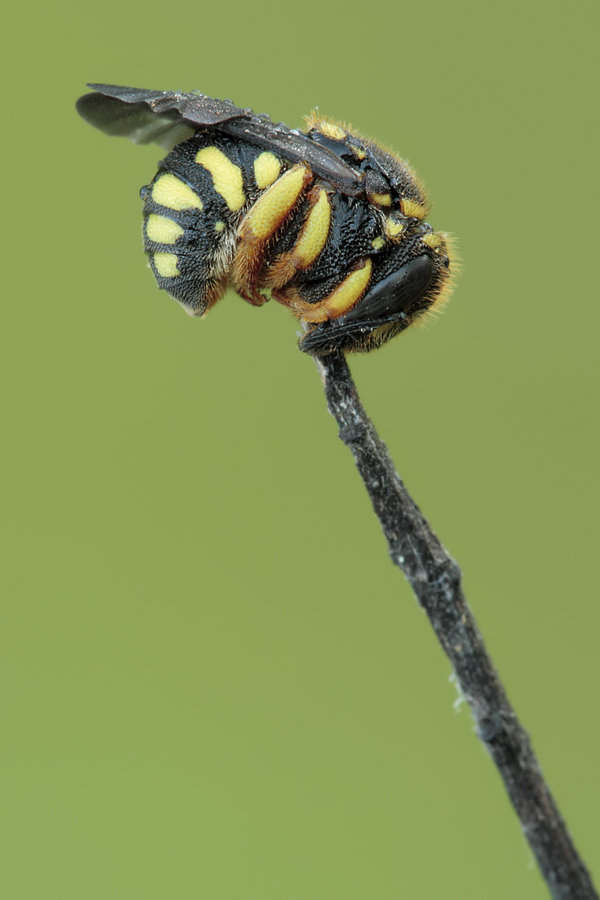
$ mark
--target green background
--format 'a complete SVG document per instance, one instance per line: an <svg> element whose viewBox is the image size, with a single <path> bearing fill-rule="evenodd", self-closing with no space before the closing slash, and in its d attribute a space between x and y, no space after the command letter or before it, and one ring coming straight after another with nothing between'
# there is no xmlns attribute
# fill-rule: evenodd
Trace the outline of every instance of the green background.
<svg viewBox="0 0 600 900"><path fill-rule="evenodd" d="M400 574L394 568L349 454L337 439L314 364L296 349L296 322L275 302L258 311L229 294L205 322L191 320L155 286L141 250L139 188L151 179L162 150L106 137L76 118L73 104L89 80L162 89L200 89L300 127L311 108L351 123L408 157L426 183L434 201L431 223L458 236L464 272L444 317L351 364L361 395L414 496L465 573L466 593L586 864L600 878L598 517L598 198L597 3L331 3L203 3L59 2L13 6L3 52L3 557L2 896L10 900L440 900L540 900L547 895L499 780L449 679L450 668Z"/></svg>

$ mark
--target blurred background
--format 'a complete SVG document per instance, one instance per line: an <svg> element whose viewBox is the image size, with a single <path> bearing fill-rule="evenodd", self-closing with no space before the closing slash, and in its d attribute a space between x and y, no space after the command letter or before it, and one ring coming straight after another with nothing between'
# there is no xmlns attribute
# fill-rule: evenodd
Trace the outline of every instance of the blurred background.
<svg viewBox="0 0 600 900"><path fill-rule="evenodd" d="M542 899L548 896L496 774L449 679L450 667L387 549L347 450L339 443L313 362L296 349L296 322L274 302L257 311L230 293L204 322L191 320L155 285L142 251L139 188L153 177L162 150L106 137L77 118L73 105L88 81L206 92L300 127L311 108L353 124L409 158L431 192L433 227L457 234L464 271L443 317L350 364L360 393L412 494L463 569L470 603L582 856L600 881L598 506L598 229L597 4L432 2L229 4L113 2L95 6L60 0L13 8L2 54L4 123L3 484L3 845L2 894L11 900L366 900Z"/></svg>

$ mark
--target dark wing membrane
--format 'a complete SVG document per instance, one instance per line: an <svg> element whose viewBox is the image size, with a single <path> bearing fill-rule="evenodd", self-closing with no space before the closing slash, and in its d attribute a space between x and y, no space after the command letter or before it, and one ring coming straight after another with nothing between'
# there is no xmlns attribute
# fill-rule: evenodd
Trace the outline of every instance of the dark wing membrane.
<svg viewBox="0 0 600 900"><path fill-rule="evenodd" d="M135 143L155 142L168 149L190 136L200 128L213 129L283 155L288 160L307 163L315 174L348 195L355 196L364 192L363 175L326 149L314 143L301 132L293 130L282 123L275 124L265 115L257 115L252 110L236 107L231 101L214 99L200 93L165 92L90 83L95 92L82 96L77 102L77 111L88 123L110 135L129 137Z"/></svg>
<svg viewBox="0 0 600 900"><path fill-rule="evenodd" d="M211 127L233 118L251 115L251 111L237 108L229 101L218 101L201 94L187 94L179 92L164 92L107 85L89 84L96 92L82 96L77 102L77 111L88 123L113 136L127 136L135 143L146 143L155 142L169 148L194 133L199 126Z"/></svg>

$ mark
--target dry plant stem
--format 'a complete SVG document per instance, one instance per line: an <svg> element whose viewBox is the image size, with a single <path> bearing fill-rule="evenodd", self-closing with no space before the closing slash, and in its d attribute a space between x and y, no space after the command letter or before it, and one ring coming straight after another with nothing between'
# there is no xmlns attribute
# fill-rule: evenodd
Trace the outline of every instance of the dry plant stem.
<svg viewBox="0 0 600 900"><path fill-rule="evenodd" d="M431 623L439 640L453 667L459 685L471 708L478 734L496 765L552 897L558 900L599 900L589 874L578 854L543 776L529 739L509 702L462 591L460 570L456 562L450 557L409 495L395 468L388 452L363 408L344 357L337 353L315 360L323 381L328 407L339 426L339 436L351 451L387 540L392 561L402 570Z"/></svg>

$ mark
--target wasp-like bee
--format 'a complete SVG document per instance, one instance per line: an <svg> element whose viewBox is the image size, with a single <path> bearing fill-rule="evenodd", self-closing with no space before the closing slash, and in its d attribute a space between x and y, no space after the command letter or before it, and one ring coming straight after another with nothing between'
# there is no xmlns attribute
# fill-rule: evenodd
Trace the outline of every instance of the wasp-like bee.
<svg viewBox="0 0 600 900"><path fill-rule="evenodd" d="M156 281L193 316L204 316L231 286L252 305L261 306L271 297L290 309L307 329L298 346L307 353L320 356L336 351L368 351L385 343L434 306L439 307L449 295L451 260L448 237L424 222L429 206L424 188L408 164L348 127L312 115L305 133L200 93L162 92L93 84L94 92L80 98L76 107L85 120L111 135L126 135L138 144L155 141L170 150L151 183L140 191L144 204L144 244Z"/></svg>

